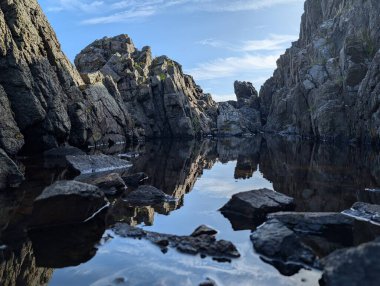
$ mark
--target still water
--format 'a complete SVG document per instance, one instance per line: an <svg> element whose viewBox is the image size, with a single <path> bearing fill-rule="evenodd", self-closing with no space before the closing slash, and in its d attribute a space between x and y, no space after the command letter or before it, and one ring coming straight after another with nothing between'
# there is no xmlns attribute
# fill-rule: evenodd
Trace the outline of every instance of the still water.
<svg viewBox="0 0 380 286"><path fill-rule="evenodd" d="M250 240L251 226L244 222L225 217L218 211L235 193L262 188L269 188L295 198L298 211L329 212L340 212L359 200L375 200L361 190L378 187L380 178L380 156L373 150L349 146L322 145L276 137L272 138L253 137L244 139L230 138L225 139L181 142L177 141L164 141L152 142L126 149L118 146L104 152L111 154L117 154L133 151L140 155L132 160L131 173L144 172L150 177L146 183L156 187L177 198L178 202L174 208L166 206L133 208L125 205L121 199L114 200L103 221L87 224L75 229L59 229L55 232L25 234L22 229L27 227L27 219L34 197L47 185L66 176L66 170L51 167L48 162L24 159L23 163L26 167L27 180L14 195L14 200L2 193L2 203L12 214L6 223L4 213L1 244L8 245L8 252L3 255L0 271L4 285L85 285L197 285L210 277L220 285L317 285L321 274L317 271L303 270L292 276L284 276L274 267L264 262L254 250ZM237 247L242 256L229 262L220 263L207 258L182 254L173 249L164 254L158 247L147 241L119 237L110 230L112 223L121 221L151 231L188 236L197 226L205 224L219 231L216 238L232 241Z"/></svg>

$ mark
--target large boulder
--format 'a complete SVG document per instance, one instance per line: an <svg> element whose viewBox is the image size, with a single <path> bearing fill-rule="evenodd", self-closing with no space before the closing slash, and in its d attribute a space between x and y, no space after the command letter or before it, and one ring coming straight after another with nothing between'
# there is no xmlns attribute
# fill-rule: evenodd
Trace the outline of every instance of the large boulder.
<svg viewBox="0 0 380 286"><path fill-rule="evenodd" d="M51 226L65 224L85 222L93 217L97 213L108 205L108 201L98 187L75 181L57 181L52 185L44 189L41 195L36 198L33 205L32 221L30 225L34 228L44 226Z"/></svg>
<svg viewBox="0 0 380 286"><path fill-rule="evenodd" d="M264 221L267 214L280 211L290 211L295 208L294 201L292 198L277 192L267 189L259 189L246 192L243 192L233 195L229 202L223 206L220 210L223 214L225 216L230 219L234 225L233 221L241 219L246 220L248 219L252 227L253 228L259 225Z"/></svg>

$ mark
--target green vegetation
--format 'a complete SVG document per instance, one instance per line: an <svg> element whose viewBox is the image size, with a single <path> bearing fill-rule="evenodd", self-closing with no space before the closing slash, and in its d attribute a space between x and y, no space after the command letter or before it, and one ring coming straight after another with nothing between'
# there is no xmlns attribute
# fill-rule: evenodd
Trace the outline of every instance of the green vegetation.
<svg viewBox="0 0 380 286"><path fill-rule="evenodd" d="M166 80L166 76L167 78L166 74L162 73L159 75L161 81L162 81Z"/></svg>

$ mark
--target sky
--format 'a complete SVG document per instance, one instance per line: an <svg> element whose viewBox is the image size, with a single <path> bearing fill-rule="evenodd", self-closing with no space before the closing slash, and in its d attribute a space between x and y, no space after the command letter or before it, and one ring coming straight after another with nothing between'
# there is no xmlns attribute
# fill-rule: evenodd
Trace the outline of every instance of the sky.
<svg viewBox="0 0 380 286"><path fill-rule="evenodd" d="M277 59L298 37L304 0L94 0L38 0L55 30L63 50L73 63L76 54L96 39L124 34L128 34L132 39L136 47L151 46L154 56L166 55L181 64L186 73L192 75L205 92L211 93L216 101L222 101L235 99L233 84L235 80L251 81L258 91L261 85L273 74Z"/></svg>

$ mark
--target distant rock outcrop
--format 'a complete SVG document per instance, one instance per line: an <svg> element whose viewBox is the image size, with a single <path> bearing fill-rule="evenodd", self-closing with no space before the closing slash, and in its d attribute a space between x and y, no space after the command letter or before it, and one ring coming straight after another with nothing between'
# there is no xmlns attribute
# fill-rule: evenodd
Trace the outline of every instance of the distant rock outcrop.
<svg viewBox="0 0 380 286"><path fill-rule="evenodd" d="M256 133L261 130L260 100L257 92L251 82L242 82L236 81L234 84L235 93L238 101L230 101L218 103L218 115L217 120L218 134L223 135L230 135L234 136L239 135Z"/></svg>
<svg viewBox="0 0 380 286"><path fill-rule="evenodd" d="M359 0L306 0L305 5L305 12L302 18L300 37L280 58L277 63L277 68L273 76L262 87L260 93L261 113L265 131L293 134L325 140L343 140L354 139L367 142L378 139L380 134L379 107L379 98L380 80L379 76L380 52L380 32L378 28L380 24L380 2L376 0L363 1Z"/></svg>

